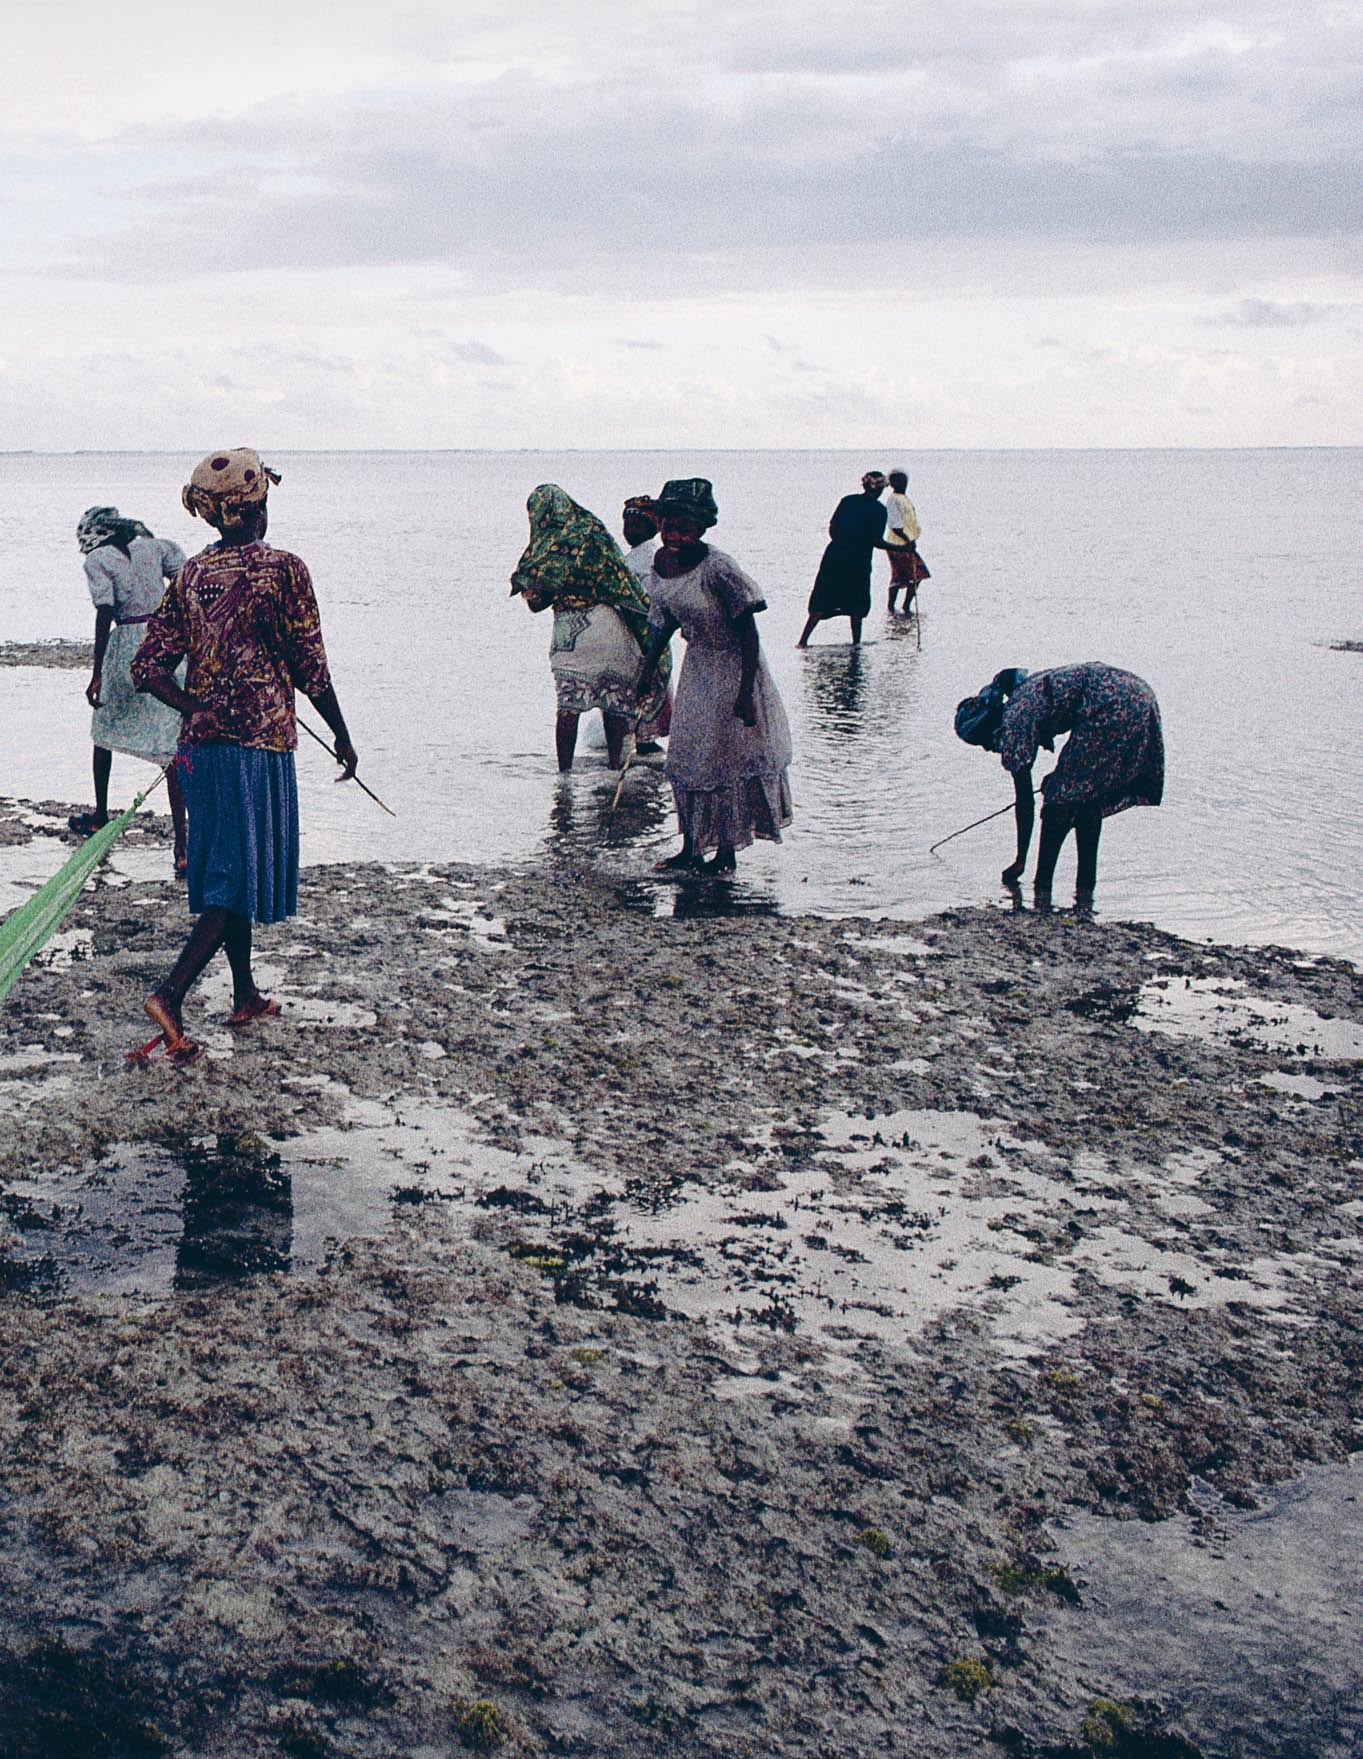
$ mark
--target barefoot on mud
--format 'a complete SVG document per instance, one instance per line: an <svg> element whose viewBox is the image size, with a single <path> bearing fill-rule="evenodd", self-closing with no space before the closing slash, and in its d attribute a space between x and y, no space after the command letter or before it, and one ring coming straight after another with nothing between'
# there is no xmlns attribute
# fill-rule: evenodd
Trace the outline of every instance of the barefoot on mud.
<svg viewBox="0 0 1363 1759"><path fill-rule="evenodd" d="M228 1018L228 1025L232 1027L244 1026L262 1018L279 1016L282 1007L277 1000L263 996L259 991L255 991L251 996L236 1005Z"/></svg>

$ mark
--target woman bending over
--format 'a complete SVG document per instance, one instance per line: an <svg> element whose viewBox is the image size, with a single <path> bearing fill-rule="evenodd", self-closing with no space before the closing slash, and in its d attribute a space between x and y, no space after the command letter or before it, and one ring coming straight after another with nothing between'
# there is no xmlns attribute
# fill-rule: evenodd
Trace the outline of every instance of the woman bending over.
<svg viewBox="0 0 1363 1759"><path fill-rule="evenodd" d="M1103 820L1132 806L1160 804L1164 779L1164 751L1159 706L1150 685L1132 673L1098 662L1087 662L1031 673L1019 668L1004 669L981 693L958 704L955 730L964 741L998 753L1015 786L1016 858L1002 873L1003 884L1016 888L1025 869L1034 821L1032 768L1040 748L1053 750L1056 737L1069 736L1054 769L1042 782L1043 805L1034 886L1036 904L1049 907L1056 861L1066 837L1074 831L1077 855L1076 906L1091 908L1095 888L1097 855Z"/></svg>

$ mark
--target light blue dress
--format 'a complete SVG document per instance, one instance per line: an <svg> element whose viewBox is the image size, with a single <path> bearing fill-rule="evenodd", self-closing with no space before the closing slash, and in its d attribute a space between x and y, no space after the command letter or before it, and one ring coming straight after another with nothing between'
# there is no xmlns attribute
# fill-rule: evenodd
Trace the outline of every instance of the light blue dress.
<svg viewBox="0 0 1363 1759"><path fill-rule="evenodd" d="M92 712L91 735L95 745L165 766L176 754L181 722L179 713L151 695L137 691L131 680L131 664L146 632L146 622L160 605L166 582L177 574L185 559L183 551L170 540L138 536L131 541L127 555L114 544L102 545L85 556L85 570L92 601L97 608L112 610L114 620L100 670L100 705ZM183 683L183 666L176 678Z"/></svg>

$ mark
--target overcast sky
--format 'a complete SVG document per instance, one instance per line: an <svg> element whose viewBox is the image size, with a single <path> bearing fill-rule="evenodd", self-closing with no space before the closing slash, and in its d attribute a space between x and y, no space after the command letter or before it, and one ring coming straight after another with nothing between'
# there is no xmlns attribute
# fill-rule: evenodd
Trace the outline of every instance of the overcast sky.
<svg viewBox="0 0 1363 1759"><path fill-rule="evenodd" d="M1363 6L1305 0L954 0L946 7L723 2L277 0L245 11L185 0L60 0L9 14L0 134L0 448L317 447L1294 445L1363 443L1363 120Z"/></svg>

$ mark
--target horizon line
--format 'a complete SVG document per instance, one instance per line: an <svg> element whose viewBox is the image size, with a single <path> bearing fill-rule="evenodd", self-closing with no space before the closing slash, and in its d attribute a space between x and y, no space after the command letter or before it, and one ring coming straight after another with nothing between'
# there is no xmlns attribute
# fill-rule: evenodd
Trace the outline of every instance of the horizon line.
<svg viewBox="0 0 1363 1759"><path fill-rule="evenodd" d="M894 447L870 445L800 446L726 446L686 443L664 446L349 446L340 447L293 445L265 448L278 457L290 454L331 456L368 455L530 456L572 454L597 455L650 455L703 452L727 455L758 453L798 456L837 453L861 455L894 450L900 456L994 453L1018 454L1065 453L1331 451L1363 450L1363 441L1337 442L1264 443L1010 446L1003 445ZM110 457L159 457L192 455L201 448L189 445L148 447L0 448L0 458L37 457L43 458Z"/></svg>

